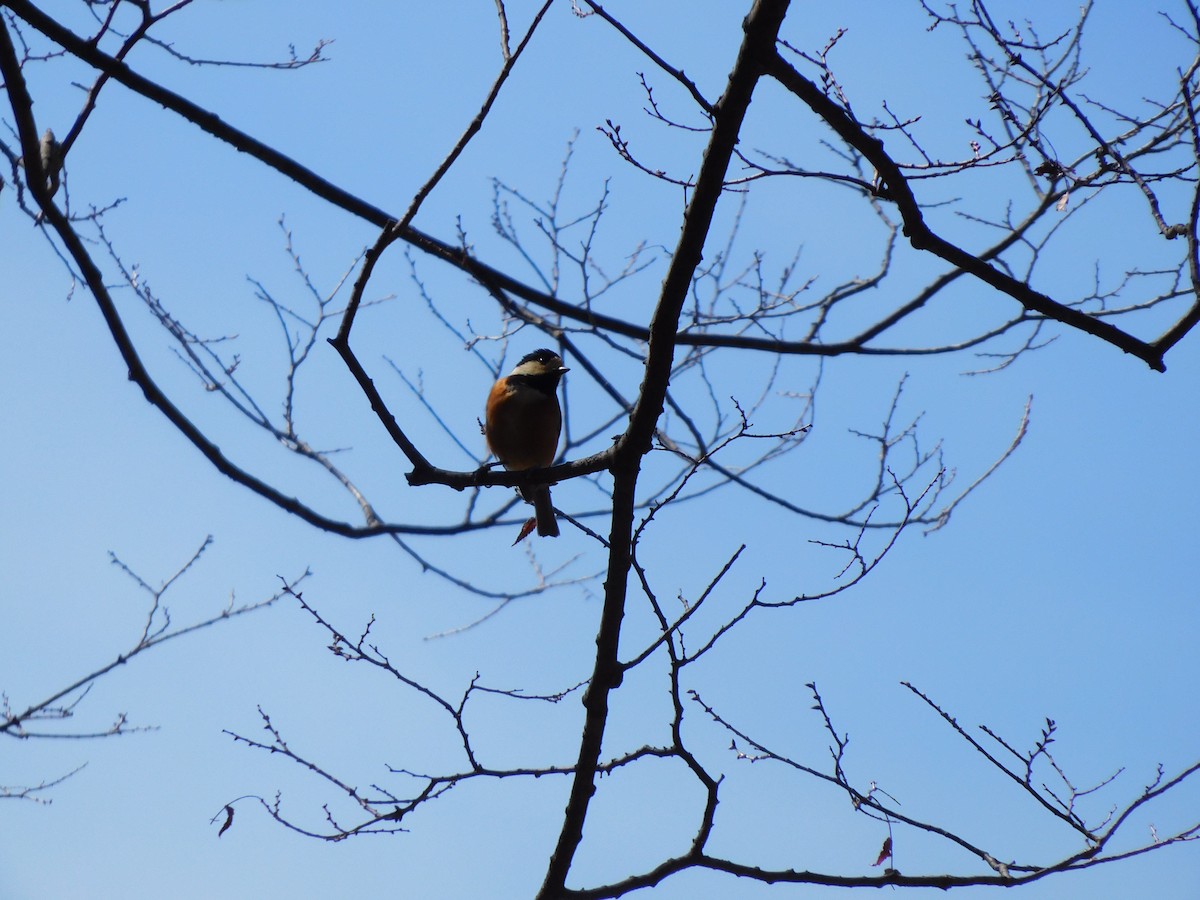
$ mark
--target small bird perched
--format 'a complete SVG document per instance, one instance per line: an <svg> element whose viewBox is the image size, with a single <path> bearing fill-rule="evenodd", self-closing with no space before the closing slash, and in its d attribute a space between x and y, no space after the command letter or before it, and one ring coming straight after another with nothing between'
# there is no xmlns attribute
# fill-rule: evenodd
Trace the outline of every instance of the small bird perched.
<svg viewBox="0 0 1200 900"><path fill-rule="evenodd" d="M551 465L556 455L561 430L562 418L556 391L563 374L568 371L559 355L548 349L540 349L524 356L508 376L500 378L492 387L487 398L484 429L488 446L501 464L510 471L522 471ZM534 505L538 535L558 536L559 532L548 485L543 484L521 492L523 497Z"/></svg>
<svg viewBox="0 0 1200 900"><path fill-rule="evenodd" d="M53 197L60 185L60 174L62 166L62 149L52 130L48 127L42 135L39 146L40 158L43 173L46 180L46 189L49 196Z"/></svg>

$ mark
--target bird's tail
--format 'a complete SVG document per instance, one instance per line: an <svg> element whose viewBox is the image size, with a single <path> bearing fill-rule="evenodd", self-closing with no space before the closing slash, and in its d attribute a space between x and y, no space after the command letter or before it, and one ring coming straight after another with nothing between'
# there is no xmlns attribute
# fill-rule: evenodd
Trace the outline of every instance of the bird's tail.
<svg viewBox="0 0 1200 900"><path fill-rule="evenodd" d="M538 534L542 536L557 537L560 533L553 506L548 485L540 485L534 491L532 500L534 507Z"/></svg>

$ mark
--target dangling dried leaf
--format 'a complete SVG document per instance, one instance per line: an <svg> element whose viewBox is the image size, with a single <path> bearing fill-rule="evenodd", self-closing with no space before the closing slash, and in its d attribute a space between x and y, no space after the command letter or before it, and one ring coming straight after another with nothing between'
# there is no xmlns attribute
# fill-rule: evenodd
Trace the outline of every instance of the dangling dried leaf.
<svg viewBox="0 0 1200 900"><path fill-rule="evenodd" d="M892 841L890 836L884 840L878 859L871 865L878 866L891 856L892 848Z"/></svg>
<svg viewBox="0 0 1200 900"><path fill-rule="evenodd" d="M529 518L523 525L518 535L514 541L512 546L515 546L528 536L536 527L537 522L535 518Z"/></svg>
<svg viewBox="0 0 1200 900"><path fill-rule="evenodd" d="M230 805L225 805L226 818L219 830L218 837L219 838L231 827L234 815L234 808Z"/></svg>
<svg viewBox="0 0 1200 900"><path fill-rule="evenodd" d="M1063 212L1066 208L1069 202L1070 193L1065 191L1056 205L1056 210L1059 212Z"/></svg>

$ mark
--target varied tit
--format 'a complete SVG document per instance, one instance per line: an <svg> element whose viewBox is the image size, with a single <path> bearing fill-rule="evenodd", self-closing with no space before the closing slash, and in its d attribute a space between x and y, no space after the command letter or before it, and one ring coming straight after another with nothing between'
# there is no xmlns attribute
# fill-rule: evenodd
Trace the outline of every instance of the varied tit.
<svg viewBox="0 0 1200 900"><path fill-rule="evenodd" d="M507 470L519 471L550 466L555 459L561 430L562 417L556 391L563 374L568 371L559 355L549 349L539 349L523 357L509 375L500 378L492 387L487 398L485 420L485 436L490 450ZM522 497L534 505L538 535L558 536L559 532L548 485L544 484L522 491Z"/></svg>

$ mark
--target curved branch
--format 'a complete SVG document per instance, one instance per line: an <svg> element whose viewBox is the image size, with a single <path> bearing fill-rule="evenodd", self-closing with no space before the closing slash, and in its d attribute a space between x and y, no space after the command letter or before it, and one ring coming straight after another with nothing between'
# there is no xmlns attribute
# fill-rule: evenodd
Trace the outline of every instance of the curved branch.
<svg viewBox="0 0 1200 900"><path fill-rule="evenodd" d="M896 203L904 224L904 232L915 249L928 251L1016 300L1027 309L1099 338L1140 359L1155 371L1166 371L1162 351L1153 344L1149 344L1106 322L1058 302L945 239L930 228L907 180L880 140L868 134L855 119L774 51L767 63L770 75L817 114L848 144L874 165L892 200Z"/></svg>

